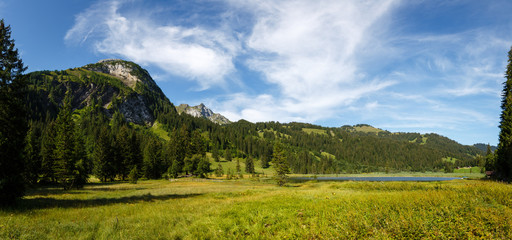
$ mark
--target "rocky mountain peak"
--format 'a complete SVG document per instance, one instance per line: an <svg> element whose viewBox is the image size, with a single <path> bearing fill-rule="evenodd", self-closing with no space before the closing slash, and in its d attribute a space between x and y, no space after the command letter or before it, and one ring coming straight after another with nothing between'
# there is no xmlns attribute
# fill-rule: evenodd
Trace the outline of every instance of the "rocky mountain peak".
<svg viewBox="0 0 512 240"><path fill-rule="evenodd" d="M98 61L98 63L83 66L87 69L93 71L107 74L115 77L119 79L127 86L134 89L139 81L145 83L149 81L153 86L154 82L146 70L143 69L135 63L118 59L105 59Z"/></svg>
<svg viewBox="0 0 512 240"><path fill-rule="evenodd" d="M203 104L202 102L201 104L200 104L196 106L190 106L187 104L181 104L175 109L177 110L179 114L184 113L185 113L194 117L201 117L206 118L212 121L213 122L220 124L226 124L231 123L228 119L220 114L214 112Z"/></svg>

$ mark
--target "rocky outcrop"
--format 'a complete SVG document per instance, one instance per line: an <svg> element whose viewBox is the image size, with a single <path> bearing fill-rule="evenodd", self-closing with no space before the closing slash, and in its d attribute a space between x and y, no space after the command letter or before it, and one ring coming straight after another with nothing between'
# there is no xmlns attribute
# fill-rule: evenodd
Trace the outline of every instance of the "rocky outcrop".
<svg viewBox="0 0 512 240"><path fill-rule="evenodd" d="M134 89L137 83L141 81L138 77L133 74L132 73L135 67L130 65L129 63L118 59L107 59L105 60L101 60L96 64L86 66L85 68L92 71L104 73L116 77L121 80L124 84L133 89Z"/></svg>
<svg viewBox="0 0 512 240"><path fill-rule="evenodd" d="M215 113L210 109L206 107L202 102L200 105L194 106L190 106L187 104L181 104L177 107L176 108L179 114L184 113L185 113L194 117L202 117L208 119L213 122L220 124L228 124L232 122L221 114Z"/></svg>
<svg viewBox="0 0 512 240"><path fill-rule="evenodd" d="M154 121L154 118L150 111L151 110L147 107L143 98L141 95L135 95L127 98L126 100L119 104L118 109L124 116L127 121L139 124L151 125Z"/></svg>

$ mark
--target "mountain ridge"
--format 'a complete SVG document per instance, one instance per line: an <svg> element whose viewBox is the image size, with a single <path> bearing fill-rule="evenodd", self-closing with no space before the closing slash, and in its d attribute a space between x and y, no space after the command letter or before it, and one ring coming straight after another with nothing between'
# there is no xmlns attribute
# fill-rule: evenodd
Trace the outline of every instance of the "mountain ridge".
<svg viewBox="0 0 512 240"><path fill-rule="evenodd" d="M195 117L202 117L208 119L213 122L216 123L223 125L221 124L227 124L231 123L231 121L222 115L218 113L214 113L211 109L207 107L202 103L196 106L191 106L187 104L181 104L175 108L179 114L185 113Z"/></svg>

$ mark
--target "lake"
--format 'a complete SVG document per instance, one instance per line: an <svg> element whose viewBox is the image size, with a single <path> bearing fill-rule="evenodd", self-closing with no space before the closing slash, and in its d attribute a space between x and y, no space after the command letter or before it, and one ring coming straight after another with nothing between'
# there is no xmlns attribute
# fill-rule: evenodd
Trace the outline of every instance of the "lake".
<svg viewBox="0 0 512 240"><path fill-rule="evenodd" d="M316 179L313 177L293 177L288 180L295 182L299 182L315 180L320 181L410 181L423 182L444 181L455 180L460 179L464 179L459 177L317 177Z"/></svg>

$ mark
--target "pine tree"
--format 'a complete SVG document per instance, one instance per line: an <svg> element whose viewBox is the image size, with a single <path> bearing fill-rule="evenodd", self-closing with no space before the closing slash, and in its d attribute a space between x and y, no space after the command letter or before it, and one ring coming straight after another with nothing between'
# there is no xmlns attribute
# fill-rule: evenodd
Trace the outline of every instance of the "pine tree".
<svg viewBox="0 0 512 240"><path fill-rule="evenodd" d="M495 163L495 155L492 151L490 146L488 143L487 147L485 159L485 166L484 166L486 171L494 171Z"/></svg>
<svg viewBox="0 0 512 240"><path fill-rule="evenodd" d="M90 161L87 157L86 151L83 147L84 143L83 137L78 130L75 130L75 140L74 138L75 145L74 154L75 160L75 164L73 173L73 177L74 187L78 189L83 187L87 183L90 171L91 171L91 165Z"/></svg>
<svg viewBox="0 0 512 240"><path fill-rule="evenodd" d="M211 165L207 158L204 156L203 155L200 159L196 169L195 174L201 178L206 178L208 173L210 172L210 165Z"/></svg>
<svg viewBox="0 0 512 240"><path fill-rule="evenodd" d="M112 160L111 141L110 134L107 127L102 127L97 138L93 154L94 167L93 170L94 175L103 182L105 182L108 180L113 180L114 176L114 165Z"/></svg>
<svg viewBox="0 0 512 240"><path fill-rule="evenodd" d="M143 153L143 173L146 178L151 179L156 179L161 178L163 172L161 168L161 146L157 139L151 137L147 141Z"/></svg>
<svg viewBox="0 0 512 240"><path fill-rule="evenodd" d="M187 175L189 174L193 174L196 170L199 162L201 158L201 155L195 154L190 157L186 157L184 162L184 166L183 170L185 171Z"/></svg>
<svg viewBox="0 0 512 240"><path fill-rule="evenodd" d="M215 146L217 145L213 146L212 151L212 156L215 162L220 162L219 154L217 146Z"/></svg>
<svg viewBox="0 0 512 240"><path fill-rule="evenodd" d="M250 156L248 156L248 157L245 164L245 171L248 173L254 174L255 173L254 164L253 158Z"/></svg>
<svg viewBox="0 0 512 240"><path fill-rule="evenodd" d="M36 184L38 181L41 168L41 157L40 153L41 149L41 131L40 124L32 120L29 124L29 131L27 132L25 150L24 148L25 160L25 178L28 183L32 185Z"/></svg>
<svg viewBox="0 0 512 240"><path fill-rule="evenodd" d="M230 162L231 160L232 162L232 158L231 151L228 147L227 149L226 147L224 157L226 161Z"/></svg>
<svg viewBox="0 0 512 240"><path fill-rule="evenodd" d="M265 148L263 151L263 156L261 158L261 167L264 168L268 168L270 166L269 163L271 161L272 151L270 147L269 148Z"/></svg>
<svg viewBox="0 0 512 240"><path fill-rule="evenodd" d="M196 130L192 132L191 143L191 153L194 154L199 154L203 156L206 154L206 148L205 141L202 136L198 128L197 130Z"/></svg>
<svg viewBox="0 0 512 240"><path fill-rule="evenodd" d="M9 205L15 203L15 200L24 195L24 181L23 177L24 169L23 152L25 144L25 138L27 130L26 113L24 101L26 93L26 83L23 74L26 68L19 56L18 51L15 47L14 40L11 39L11 30L10 26L6 26L3 19L0 22L0 205Z"/></svg>
<svg viewBox="0 0 512 240"><path fill-rule="evenodd" d="M55 162L55 136L56 138L55 123L47 119L45 128L42 135L41 142L41 147L40 151L41 159L41 181L44 183L48 183L55 182L54 164Z"/></svg>
<svg viewBox="0 0 512 240"><path fill-rule="evenodd" d="M81 146L84 144L80 141L77 141L79 136L77 136L78 132L75 126L75 124L72 118L71 107L71 96L68 91L64 99L64 104L59 113L56 120L56 126L55 149L54 153L55 161L53 167L54 174L57 181L64 189L79 188L83 186L84 182L86 168L85 163L85 154Z"/></svg>
<svg viewBox="0 0 512 240"><path fill-rule="evenodd" d="M512 47L508 54L508 63L507 68L505 74L506 79L502 93L502 102L501 107L502 109L500 127L499 142L496 154L497 155L495 167L495 172L494 176L498 179L503 180L510 182L512 175Z"/></svg>
<svg viewBox="0 0 512 240"><path fill-rule="evenodd" d="M287 179L287 174L290 172L288 163L287 158L286 151L283 146L281 142L276 142L274 146L272 160L272 162L276 172L275 179L278 185L282 186L286 183Z"/></svg>
<svg viewBox="0 0 512 240"><path fill-rule="evenodd" d="M137 183L139 177L139 173L137 167L138 166L134 166L131 170L129 174L128 175L128 179L130 183L135 184Z"/></svg>
<svg viewBox="0 0 512 240"><path fill-rule="evenodd" d="M215 175L218 177L222 177L224 175L224 171L222 166L219 162L218 165L215 171Z"/></svg>
<svg viewBox="0 0 512 240"><path fill-rule="evenodd" d="M172 161L172 165L169 167L168 172L171 177L176 178L183 172L185 158L188 154L189 150L189 146L190 144L188 131L186 125L182 125L179 131L173 131L170 143L171 152L174 157L173 157Z"/></svg>

